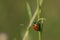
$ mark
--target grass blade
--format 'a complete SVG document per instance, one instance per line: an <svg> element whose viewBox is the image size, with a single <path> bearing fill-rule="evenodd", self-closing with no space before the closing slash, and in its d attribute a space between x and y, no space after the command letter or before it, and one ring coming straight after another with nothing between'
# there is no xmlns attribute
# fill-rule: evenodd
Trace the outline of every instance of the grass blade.
<svg viewBox="0 0 60 40"><path fill-rule="evenodd" d="M29 17L30 20L32 18L32 14L30 6L28 2L26 2L27 9Z"/></svg>

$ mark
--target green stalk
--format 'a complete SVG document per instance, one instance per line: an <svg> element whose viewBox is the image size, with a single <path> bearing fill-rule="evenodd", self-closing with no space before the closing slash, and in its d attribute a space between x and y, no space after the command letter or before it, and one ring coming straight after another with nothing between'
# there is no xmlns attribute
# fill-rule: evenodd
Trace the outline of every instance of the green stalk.
<svg viewBox="0 0 60 40"><path fill-rule="evenodd" d="M37 17L38 15L38 22L40 19L40 10L42 10L38 7L40 7L40 0L37 0L37 5L38 13ZM39 35L39 40L42 40L42 31L41 29L38 33L39 34L38 37Z"/></svg>
<svg viewBox="0 0 60 40"><path fill-rule="evenodd" d="M40 4L40 0L37 0L37 4L38 14L38 21L40 18L40 7L39 9Z"/></svg>

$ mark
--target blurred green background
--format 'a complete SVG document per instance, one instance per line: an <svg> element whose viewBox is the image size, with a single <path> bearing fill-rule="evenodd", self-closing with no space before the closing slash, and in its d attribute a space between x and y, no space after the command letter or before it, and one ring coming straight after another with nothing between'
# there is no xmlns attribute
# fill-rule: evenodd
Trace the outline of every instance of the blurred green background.
<svg viewBox="0 0 60 40"><path fill-rule="evenodd" d="M0 0L0 32L7 32L9 35L9 40L13 40L15 38L18 40L22 40L23 37L27 27L30 20L29 19L28 12L27 14L26 2L28 2L30 4L32 12L32 16L36 9L36 0ZM42 12L41 13L41 17L47 18L46 19L46 21L44 21L43 29L42 40L60 40L60 7L59 3L60 5L60 0L43 0L43 3L41 7ZM33 30L32 26L29 32L29 36L30 36L29 40L38 40L38 32Z"/></svg>

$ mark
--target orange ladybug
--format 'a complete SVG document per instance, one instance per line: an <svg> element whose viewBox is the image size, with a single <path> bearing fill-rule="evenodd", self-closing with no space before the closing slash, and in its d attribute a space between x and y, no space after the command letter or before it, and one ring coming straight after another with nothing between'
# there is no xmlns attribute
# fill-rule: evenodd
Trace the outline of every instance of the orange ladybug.
<svg viewBox="0 0 60 40"><path fill-rule="evenodd" d="M35 22L33 26L33 29L37 31L40 31L40 24L37 22Z"/></svg>

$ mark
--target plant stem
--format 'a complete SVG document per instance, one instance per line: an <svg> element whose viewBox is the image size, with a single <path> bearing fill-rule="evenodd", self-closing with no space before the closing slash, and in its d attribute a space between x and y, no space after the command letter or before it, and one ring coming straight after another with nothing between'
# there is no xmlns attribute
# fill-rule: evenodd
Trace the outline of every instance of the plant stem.
<svg viewBox="0 0 60 40"><path fill-rule="evenodd" d="M38 13L37 17L38 15L38 21L40 18L40 10L42 10L38 7L40 7L40 0L37 0L37 5ZM39 35L39 40L42 40L42 31L41 29L38 33L39 33L38 37Z"/></svg>
<svg viewBox="0 0 60 40"><path fill-rule="evenodd" d="M40 5L40 0L37 0L37 5L38 13L37 17L38 15L38 19L40 19L40 7L39 9Z"/></svg>
<svg viewBox="0 0 60 40"><path fill-rule="evenodd" d="M42 40L42 35L40 30L39 35L39 40Z"/></svg>

